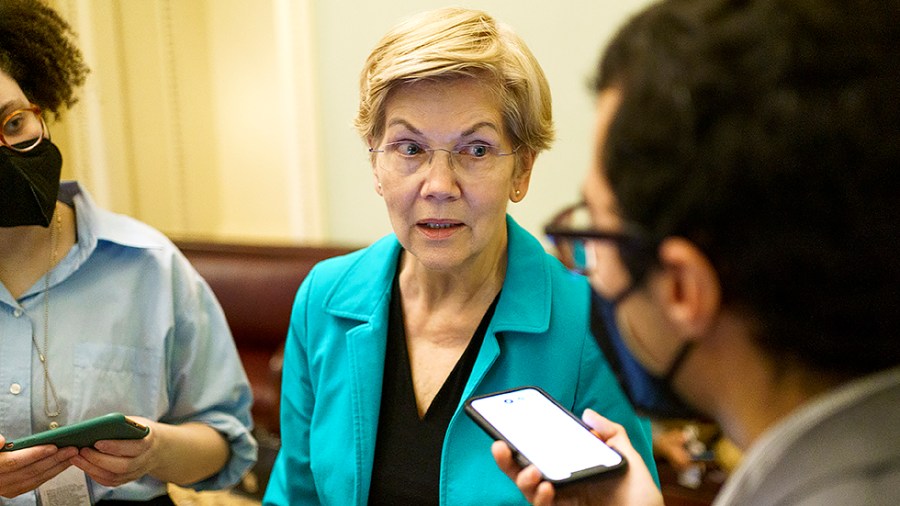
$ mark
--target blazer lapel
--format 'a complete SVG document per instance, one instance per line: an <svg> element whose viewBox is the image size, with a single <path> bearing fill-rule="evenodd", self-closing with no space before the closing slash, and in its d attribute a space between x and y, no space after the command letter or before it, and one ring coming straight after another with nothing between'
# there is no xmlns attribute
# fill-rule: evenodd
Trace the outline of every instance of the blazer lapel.
<svg viewBox="0 0 900 506"><path fill-rule="evenodd" d="M373 245L350 267L325 300L325 311L333 316L349 320L345 336L348 359L348 379L351 393L352 404L348 419L355 448L355 480L356 504L366 505L370 484L381 399L385 357L388 313L392 281L396 271L397 257L400 252L400 245L392 235Z"/></svg>
<svg viewBox="0 0 900 506"><path fill-rule="evenodd" d="M517 337L527 338L527 334L546 332L549 327L551 300L550 280L551 276L546 255L543 248L537 240L518 225L511 217L507 215L508 243L508 265L514 266L507 269L497 307L463 394L460 405L475 392L485 376L500 356L499 334L516 333Z"/></svg>

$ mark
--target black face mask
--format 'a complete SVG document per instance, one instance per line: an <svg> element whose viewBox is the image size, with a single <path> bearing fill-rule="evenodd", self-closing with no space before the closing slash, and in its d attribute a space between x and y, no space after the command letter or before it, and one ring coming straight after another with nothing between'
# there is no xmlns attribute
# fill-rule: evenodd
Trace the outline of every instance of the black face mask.
<svg viewBox="0 0 900 506"><path fill-rule="evenodd" d="M0 147L0 227L32 226L39 225L48 228L55 208L60 182L62 159L60 151L49 139L45 139L29 152L18 152L5 147Z"/></svg>
<svg viewBox="0 0 900 506"><path fill-rule="evenodd" d="M671 381L691 349L691 345L687 344L680 350L665 376L660 377L651 373L635 358L626 345L616 324L615 305L625 297L621 297L614 301L609 301L592 290L590 322L591 330L608 361L622 389L637 412L647 417L669 418L705 419L705 417L689 406L675 393L671 386Z"/></svg>

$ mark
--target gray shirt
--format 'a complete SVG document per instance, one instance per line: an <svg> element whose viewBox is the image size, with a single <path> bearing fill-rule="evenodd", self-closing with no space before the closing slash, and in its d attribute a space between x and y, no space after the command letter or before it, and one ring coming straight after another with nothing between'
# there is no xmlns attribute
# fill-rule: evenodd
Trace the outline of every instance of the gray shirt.
<svg viewBox="0 0 900 506"><path fill-rule="evenodd" d="M833 505L900 505L900 366L853 381L813 400L767 431L750 449L715 501L713 506L772 505L810 506Z"/></svg>

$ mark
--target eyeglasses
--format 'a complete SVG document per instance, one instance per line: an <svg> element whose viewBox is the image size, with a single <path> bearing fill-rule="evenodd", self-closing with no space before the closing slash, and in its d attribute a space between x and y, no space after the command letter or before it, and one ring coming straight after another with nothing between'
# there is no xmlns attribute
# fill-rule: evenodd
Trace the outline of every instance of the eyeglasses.
<svg viewBox="0 0 900 506"><path fill-rule="evenodd" d="M33 149L42 142L47 133L46 125L43 119L40 107L31 103L29 107L17 110L4 117L0 126L0 144L18 152L27 152Z"/></svg>
<svg viewBox="0 0 900 506"><path fill-rule="evenodd" d="M439 148L431 148L425 145L409 141L403 141L384 144L380 149L370 148L368 152L381 155L382 166L389 171L405 176L417 174L427 164L431 164L435 151L443 151L448 153L452 165L456 168L459 175L468 179L477 179L490 173L500 157L514 155L519 147L510 152L501 152L499 147L481 143L459 145L451 150Z"/></svg>
<svg viewBox="0 0 900 506"><path fill-rule="evenodd" d="M588 208L585 202L580 202L562 210L546 225L544 231L554 244L558 253L558 257L569 269L584 274L593 267L594 257L589 246L589 241L609 241L616 245L624 258L636 259L655 254L656 244L634 226L627 225L620 231L606 231L595 228Z"/></svg>

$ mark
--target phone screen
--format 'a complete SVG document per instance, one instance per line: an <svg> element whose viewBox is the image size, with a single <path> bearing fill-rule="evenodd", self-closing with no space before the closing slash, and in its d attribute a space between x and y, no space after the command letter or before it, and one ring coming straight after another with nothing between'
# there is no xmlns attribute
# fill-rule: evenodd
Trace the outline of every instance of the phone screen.
<svg viewBox="0 0 900 506"><path fill-rule="evenodd" d="M519 454L537 467L549 481L564 482L616 469L624 464L624 458L596 436L572 414L535 386L523 388L469 399L466 409L471 417L496 438L503 439Z"/></svg>

